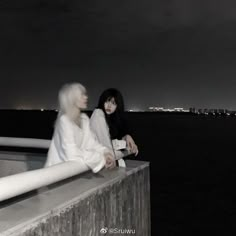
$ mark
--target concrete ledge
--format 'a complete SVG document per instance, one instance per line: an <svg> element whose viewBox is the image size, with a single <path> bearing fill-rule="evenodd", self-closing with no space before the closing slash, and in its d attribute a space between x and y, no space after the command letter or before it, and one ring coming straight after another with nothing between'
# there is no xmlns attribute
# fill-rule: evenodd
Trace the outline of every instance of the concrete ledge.
<svg viewBox="0 0 236 236"><path fill-rule="evenodd" d="M24 152L4 151L0 151L0 178L3 177L32 170L43 168L46 159L46 155L45 154L35 153Z"/></svg>
<svg viewBox="0 0 236 236"><path fill-rule="evenodd" d="M38 193L28 198L21 200L20 197L14 202L5 202L0 211L0 236L28 236L32 235L36 236L41 235L46 236L61 235L72 236L76 235L87 236L101 235L101 229L109 231L108 235L116 235L131 234L143 236L148 236L151 234L150 223L150 196L149 165L147 162L135 161L127 161L127 168L117 168L111 171L104 170L97 174L88 172L66 180L39 190Z"/></svg>

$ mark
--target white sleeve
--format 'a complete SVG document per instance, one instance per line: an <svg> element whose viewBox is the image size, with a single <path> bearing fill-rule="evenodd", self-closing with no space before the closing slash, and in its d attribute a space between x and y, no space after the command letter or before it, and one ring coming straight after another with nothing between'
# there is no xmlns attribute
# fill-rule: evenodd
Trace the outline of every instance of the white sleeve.
<svg viewBox="0 0 236 236"><path fill-rule="evenodd" d="M64 117L62 117L59 122L59 134L61 141L61 147L65 154L65 160L63 161L82 159L85 163L93 172L97 172L101 170L104 167L105 163L105 159L103 154L104 150L104 148L98 149L83 148L83 149L77 145L75 141L74 128L72 124Z"/></svg>
<svg viewBox="0 0 236 236"><path fill-rule="evenodd" d="M122 159L123 158L129 155L127 150L123 151L117 150L115 150L116 160Z"/></svg>
<svg viewBox="0 0 236 236"><path fill-rule="evenodd" d="M114 150L110 136L109 129L106 121L105 118L104 112L100 109L95 109L90 119L90 125L91 129L95 135L98 141L103 145L107 147L110 151L110 152L114 153L116 161L124 157L129 155L127 151Z"/></svg>
<svg viewBox="0 0 236 236"><path fill-rule="evenodd" d="M95 135L98 141L99 142L103 145L105 146L112 151L113 149L110 137L109 130L108 126L105 119L105 116L102 110L100 109L95 109L90 119L90 126L92 131Z"/></svg>

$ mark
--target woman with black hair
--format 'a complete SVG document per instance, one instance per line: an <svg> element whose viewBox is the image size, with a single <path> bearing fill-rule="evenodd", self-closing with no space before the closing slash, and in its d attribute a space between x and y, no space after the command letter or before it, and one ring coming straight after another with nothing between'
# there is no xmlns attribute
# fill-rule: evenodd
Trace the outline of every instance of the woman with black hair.
<svg viewBox="0 0 236 236"><path fill-rule="evenodd" d="M123 117L124 111L124 102L123 98L121 94L116 88L111 88L104 91L100 96L97 108L94 111L90 119L90 125L92 130L100 143L110 149L114 154L119 166L125 167L125 163L122 158L131 154L138 155L138 148L133 139L129 133L128 127Z"/></svg>

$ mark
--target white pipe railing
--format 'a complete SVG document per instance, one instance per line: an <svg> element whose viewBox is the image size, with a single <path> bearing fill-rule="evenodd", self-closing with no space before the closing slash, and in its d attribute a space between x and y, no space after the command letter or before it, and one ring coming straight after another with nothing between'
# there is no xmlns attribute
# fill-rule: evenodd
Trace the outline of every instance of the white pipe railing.
<svg viewBox="0 0 236 236"><path fill-rule="evenodd" d="M70 161L62 163L52 166L41 169L34 170L21 173L0 178L0 201L2 201L19 195L54 183L62 180L79 174L89 170L88 166L81 160L76 161ZM35 148L49 148L51 140L40 139L24 138L0 137L0 146L28 147Z"/></svg>
<svg viewBox="0 0 236 236"><path fill-rule="evenodd" d="M27 138L23 138L7 137L0 137L0 146L22 147L39 148L45 148L45 149L49 148L51 141L52 140L44 139Z"/></svg>
<svg viewBox="0 0 236 236"><path fill-rule="evenodd" d="M89 170L88 166L82 161L70 161L62 163L52 166L41 169L29 171L1 178L0 179L0 201L2 201L19 195L28 192L54 183L62 180L79 174Z"/></svg>

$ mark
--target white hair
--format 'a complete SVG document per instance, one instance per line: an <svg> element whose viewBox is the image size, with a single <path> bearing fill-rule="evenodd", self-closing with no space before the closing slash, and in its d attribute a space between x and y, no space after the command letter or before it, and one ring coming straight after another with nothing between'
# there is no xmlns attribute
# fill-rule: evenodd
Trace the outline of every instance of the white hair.
<svg viewBox="0 0 236 236"><path fill-rule="evenodd" d="M65 114L73 121L77 123L76 121L79 121L80 111L80 110L76 105L76 104L78 101L86 91L85 87L79 83L75 82L73 83L71 83L63 85L59 92L58 96L59 104L59 115Z"/></svg>

